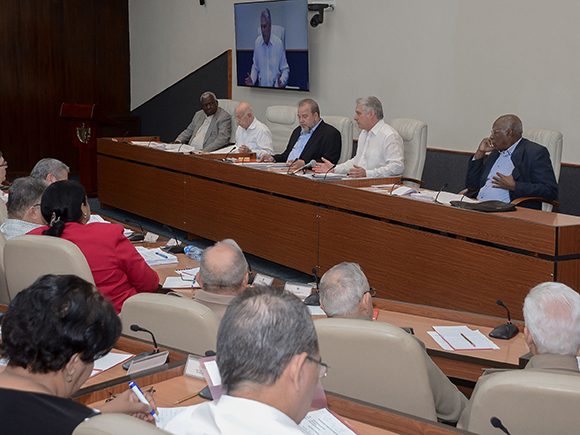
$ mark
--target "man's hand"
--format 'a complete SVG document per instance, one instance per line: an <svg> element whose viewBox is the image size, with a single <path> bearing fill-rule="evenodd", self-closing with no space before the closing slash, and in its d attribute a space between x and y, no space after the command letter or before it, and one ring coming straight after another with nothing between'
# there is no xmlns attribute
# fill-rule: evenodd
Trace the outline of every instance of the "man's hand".
<svg viewBox="0 0 580 435"><path fill-rule="evenodd" d="M355 178L362 178L366 177L366 170L363 168L355 165L349 170L348 175L348 177Z"/></svg>
<svg viewBox="0 0 580 435"><path fill-rule="evenodd" d="M136 395L130 390L126 390L114 398L110 401L103 404L99 409L104 413L120 413L129 414L137 418L153 423L154 419L149 412L150 410L148 406L140 402ZM145 397L146 397L153 409L156 409L156 405L151 392L144 392Z"/></svg>
<svg viewBox="0 0 580 435"><path fill-rule="evenodd" d="M248 146L244 145L241 145L237 147L239 153L250 153L251 151L251 150Z"/></svg>
<svg viewBox="0 0 580 435"><path fill-rule="evenodd" d="M476 160L483 158L487 153L491 152L494 148L493 144L490 138L486 137L481 141L479 146L474 156Z"/></svg>
<svg viewBox="0 0 580 435"><path fill-rule="evenodd" d="M322 158L323 163L317 163L315 167L313 169L315 173L322 173L324 174L328 172L332 172L331 170L335 165L331 162L323 157Z"/></svg>
<svg viewBox="0 0 580 435"><path fill-rule="evenodd" d="M305 161L301 159L297 159L290 164L290 170L293 171L305 165Z"/></svg>
<svg viewBox="0 0 580 435"><path fill-rule="evenodd" d="M269 154L265 153L262 157L260 157L258 161L261 162L274 162L275 160L273 156Z"/></svg>
<svg viewBox="0 0 580 435"><path fill-rule="evenodd" d="M500 188L509 190L514 191L516 187L516 183L512 175L505 175L498 172L492 179L492 186L496 188Z"/></svg>

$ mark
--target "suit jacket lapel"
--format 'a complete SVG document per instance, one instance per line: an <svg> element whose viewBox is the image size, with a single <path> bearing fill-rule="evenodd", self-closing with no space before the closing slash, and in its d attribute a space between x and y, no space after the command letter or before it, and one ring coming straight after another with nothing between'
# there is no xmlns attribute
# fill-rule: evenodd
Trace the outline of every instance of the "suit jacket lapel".
<svg viewBox="0 0 580 435"><path fill-rule="evenodd" d="M525 144L526 140L523 137L510 157L514 165L514 169L512 173L513 178L517 181L521 175L519 169L522 165L523 160L525 153L526 146Z"/></svg>

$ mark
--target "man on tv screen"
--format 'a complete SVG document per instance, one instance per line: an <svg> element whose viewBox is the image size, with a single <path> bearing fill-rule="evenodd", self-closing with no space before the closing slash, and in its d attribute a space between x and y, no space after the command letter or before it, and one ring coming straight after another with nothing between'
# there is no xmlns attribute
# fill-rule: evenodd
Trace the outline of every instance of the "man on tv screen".
<svg viewBox="0 0 580 435"><path fill-rule="evenodd" d="M289 76L289 68L286 57L285 49L281 39L277 36L272 34L272 23L271 14L269 9L265 9L261 12L260 19L261 36L257 37L254 50L252 67L245 80L245 84L249 86L272 87L282 88L287 85Z"/></svg>

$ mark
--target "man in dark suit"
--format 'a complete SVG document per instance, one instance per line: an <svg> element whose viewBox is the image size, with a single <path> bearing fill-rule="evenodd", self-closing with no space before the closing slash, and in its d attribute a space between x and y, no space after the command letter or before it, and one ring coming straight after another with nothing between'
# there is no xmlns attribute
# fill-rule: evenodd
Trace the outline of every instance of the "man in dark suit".
<svg viewBox="0 0 580 435"><path fill-rule="evenodd" d="M544 146L530 141L522 137L522 123L518 116L509 114L501 116L494 122L490 137L483 139L469 163L466 181L466 186L470 195L480 200L497 200L508 202L521 197L540 197L546 200L556 200L558 196L558 188L548 150ZM523 206L540 209L540 203L529 203Z"/></svg>
<svg viewBox="0 0 580 435"><path fill-rule="evenodd" d="M320 112L318 104L313 99L302 99L298 105L298 114L299 126L292 132L286 149L282 154L272 155L267 154L262 157L261 161L289 162L294 167L299 167L312 160L322 162L323 157L333 163L337 163L340 157L341 151L341 134L337 129L330 125L325 123L320 117Z"/></svg>

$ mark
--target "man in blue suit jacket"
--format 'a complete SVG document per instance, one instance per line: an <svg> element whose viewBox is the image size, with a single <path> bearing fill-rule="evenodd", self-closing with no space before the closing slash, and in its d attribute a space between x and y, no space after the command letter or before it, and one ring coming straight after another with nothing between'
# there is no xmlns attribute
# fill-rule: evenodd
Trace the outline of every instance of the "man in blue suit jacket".
<svg viewBox="0 0 580 435"><path fill-rule="evenodd" d="M523 128L521 120L515 115L503 115L494 122L490 137L483 139L469 163L466 181L466 186L471 194L481 200L497 200L508 202L521 197L535 196L548 200L556 200L558 196L558 188L548 150L544 146L530 141L522 137ZM532 208L540 208L540 203L529 203L523 205Z"/></svg>

